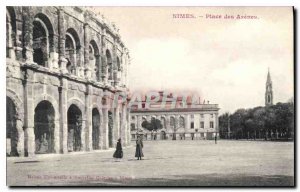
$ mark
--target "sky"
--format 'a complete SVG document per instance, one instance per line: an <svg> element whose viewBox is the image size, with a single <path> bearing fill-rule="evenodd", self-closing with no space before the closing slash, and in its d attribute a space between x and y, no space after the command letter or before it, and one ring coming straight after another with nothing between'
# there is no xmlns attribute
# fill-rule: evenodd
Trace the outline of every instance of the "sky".
<svg viewBox="0 0 300 192"><path fill-rule="evenodd" d="M94 12L102 14L110 21L115 23L120 30L121 38L130 52L131 60L129 68L129 87L132 92L139 91L156 90L193 91L198 93L202 100L208 100L212 103L219 104L220 113L233 112L240 108L250 108L264 105L265 93L265 86L267 74L269 68L273 85L273 91L274 103L285 102L294 95L293 36L293 13L291 7L93 7ZM225 14L234 16L241 15L255 16L257 19L224 19ZM192 14L196 18L188 19L174 19L172 14ZM207 15L222 15L221 19L206 18Z"/></svg>

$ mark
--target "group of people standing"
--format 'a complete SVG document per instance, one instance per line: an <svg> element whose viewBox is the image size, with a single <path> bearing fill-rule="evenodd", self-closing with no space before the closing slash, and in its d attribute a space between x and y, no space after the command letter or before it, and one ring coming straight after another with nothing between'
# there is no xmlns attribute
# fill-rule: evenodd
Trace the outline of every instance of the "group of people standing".
<svg viewBox="0 0 300 192"><path fill-rule="evenodd" d="M137 160L142 160L142 157L144 157L142 149L143 147L142 137L140 136L138 136L136 142L136 148L135 157L137 157ZM113 155L114 158L123 158L123 154L121 142L121 139L119 138L116 146L116 150Z"/></svg>

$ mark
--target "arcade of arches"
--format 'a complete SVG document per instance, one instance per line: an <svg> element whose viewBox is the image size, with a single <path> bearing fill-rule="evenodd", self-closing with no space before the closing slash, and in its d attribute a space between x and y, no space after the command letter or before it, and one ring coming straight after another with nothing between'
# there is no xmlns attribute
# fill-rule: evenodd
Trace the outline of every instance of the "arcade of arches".
<svg viewBox="0 0 300 192"><path fill-rule="evenodd" d="M102 102L105 97L108 103L113 103L115 93L128 94L128 66L130 62L129 52L118 33L119 29L104 20L100 20L89 9L78 7L16 7L6 7L6 24L7 28L6 35L6 84L7 89L6 106L7 156L31 156L48 153L64 153L107 149L116 145L117 140L121 137L123 146L130 145L129 114L126 99L120 101L116 107L108 106L102 106Z"/></svg>

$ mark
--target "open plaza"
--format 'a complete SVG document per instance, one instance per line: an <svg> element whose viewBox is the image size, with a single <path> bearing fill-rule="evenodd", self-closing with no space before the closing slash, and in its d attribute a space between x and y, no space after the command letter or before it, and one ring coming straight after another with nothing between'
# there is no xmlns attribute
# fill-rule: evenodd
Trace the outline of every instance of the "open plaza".
<svg viewBox="0 0 300 192"><path fill-rule="evenodd" d="M34 157L7 157L7 184L10 186L49 186L63 186L67 185L72 186L144 186L294 186L294 142L286 142L254 141L218 140L216 145L214 140L184 140L180 141L166 140L162 141L144 141L144 147L143 149L145 157L139 162L134 156L135 152L135 142L123 149L124 155L123 159L118 160L113 158L114 149L104 151L82 152L75 152L67 154L51 154L37 155Z"/></svg>

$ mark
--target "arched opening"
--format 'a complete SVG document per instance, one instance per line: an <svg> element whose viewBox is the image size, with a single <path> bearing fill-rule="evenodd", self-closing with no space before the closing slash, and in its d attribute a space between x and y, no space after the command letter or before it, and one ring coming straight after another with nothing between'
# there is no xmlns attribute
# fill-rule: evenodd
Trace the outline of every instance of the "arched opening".
<svg viewBox="0 0 300 192"><path fill-rule="evenodd" d="M6 57L11 58L12 58L14 53L14 49L16 38L16 19L15 12L13 7L7 7L6 12Z"/></svg>
<svg viewBox="0 0 300 192"><path fill-rule="evenodd" d="M41 101L37 106L35 109L34 120L35 145L36 146L35 151L35 153L39 154L48 153L53 153L54 151L54 133L55 125L54 121L55 117L55 113L54 109L52 105L49 101Z"/></svg>
<svg viewBox="0 0 300 192"><path fill-rule="evenodd" d="M173 130L175 127L175 118L174 117L170 117L170 128Z"/></svg>
<svg viewBox="0 0 300 192"><path fill-rule="evenodd" d="M74 151L80 151L82 147L81 140L82 122L82 114L80 110L76 105L72 104L69 108L67 113L68 121L68 141L67 145L68 149L69 152Z"/></svg>
<svg viewBox="0 0 300 192"><path fill-rule="evenodd" d="M18 151L17 153L18 134L16 127L16 107L12 100L8 97L6 97L6 145L7 147L6 152L7 156L19 156Z"/></svg>
<svg viewBox="0 0 300 192"><path fill-rule="evenodd" d="M108 74L108 79L112 84L113 76L113 67L111 54L109 50L106 50L106 58L107 62Z"/></svg>
<svg viewBox="0 0 300 192"><path fill-rule="evenodd" d="M68 62L67 65L67 69L69 73L75 75L76 73L76 68L78 65L79 67L81 63L80 56L80 50L81 46L80 45L80 41L78 35L74 29L70 28L69 28L66 33L65 48L65 58L66 58Z"/></svg>
<svg viewBox="0 0 300 192"><path fill-rule="evenodd" d="M161 139L162 140L166 140L166 132L165 131L161 131L161 137L160 135Z"/></svg>
<svg viewBox="0 0 300 192"><path fill-rule="evenodd" d="M113 147L113 115L111 111L108 111L108 139L109 147Z"/></svg>
<svg viewBox="0 0 300 192"><path fill-rule="evenodd" d="M95 150L99 149L100 137L100 116L99 112L95 107L92 111L92 142L93 150Z"/></svg>
<svg viewBox="0 0 300 192"><path fill-rule="evenodd" d="M184 117L181 116L179 119L179 128L185 128L185 121Z"/></svg>
<svg viewBox="0 0 300 192"><path fill-rule="evenodd" d="M33 23L33 61L39 65L46 67L50 67L48 65L48 59L50 55L50 41L53 41L53 28L51 23L47 17L46 15L40 13L35 16ZM52 52L55 50L51 50Z"/></svg>
<svg viewBox="0 0 300 192"><path fill-rule="evenodd" d="M161 117L161 120L162 128L166 128L166 121L165 117Z"/></svg>
<svg viewBox="0 0 300 192"><path fill-rule="evenodd" d="M95 41L93 39L90 43L89 50L89 63L92 70L92 74L94 79L98 81L100 81L100 56L98 47Z"/></svg>

